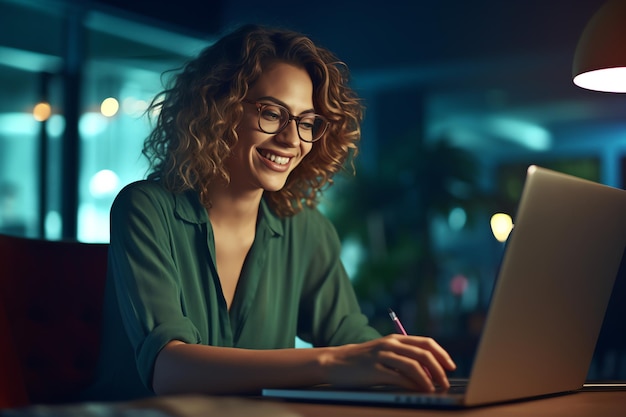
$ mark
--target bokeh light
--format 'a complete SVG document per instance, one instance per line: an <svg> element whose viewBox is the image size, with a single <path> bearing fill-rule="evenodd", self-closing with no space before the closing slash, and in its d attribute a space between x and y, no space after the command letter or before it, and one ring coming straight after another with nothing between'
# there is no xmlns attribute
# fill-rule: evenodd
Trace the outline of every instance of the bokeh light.
<svg viewBox="0 0 626 417"><path fill-rule="evenodd" d="M504 242L507 240L510 233L513 228L513 224L511 216L505 213L495 213L491 218L490 224L494 237L500 242Z"/></svg>
<svg viewBox="0 0 626 417"><path fill-rule="evenodd" d="M46 121L50 118L51 114L52 113L50 104L46 102L40 102L35 105L33 109L33 115L34 119L40 122Z"/></svg>
<svg viewBox="0 0 626 417"><path fill-rule="evenodd" d="M106 117L112 117L117 114L117 113L119 109L119 103L115 98L109 97L104 100L101 104L100 111L101 109L101 114Z"/></svg>

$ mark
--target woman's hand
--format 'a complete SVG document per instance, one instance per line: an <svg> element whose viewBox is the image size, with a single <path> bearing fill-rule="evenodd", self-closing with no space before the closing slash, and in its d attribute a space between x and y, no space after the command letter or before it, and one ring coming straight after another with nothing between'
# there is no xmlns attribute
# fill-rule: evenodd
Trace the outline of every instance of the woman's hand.
<svg viewBox="0 0 626 417"><path fill-rule="evenodd" d="M435 383L444 388L450 387L445 371L455 370L456 366L446 351L431 338L393 334L365 343L340 346L329 350L329 355L324 359L323 364L329 366L328 382L333 385L359 387L375 385L394 385L409 389L431 392L435 390Z"/></svg>

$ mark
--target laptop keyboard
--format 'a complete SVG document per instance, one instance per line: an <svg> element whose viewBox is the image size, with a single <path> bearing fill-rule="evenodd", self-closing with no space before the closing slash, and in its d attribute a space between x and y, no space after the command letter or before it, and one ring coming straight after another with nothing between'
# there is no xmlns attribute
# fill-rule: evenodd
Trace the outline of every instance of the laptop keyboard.
<svg viewBox="0 0 626 417"><path fill-rule="evenodd" d="M436 389L436 393L442 393L461 394L465 393L467 386L468 380L459 378L457 379L452 378L449 380L450 386L448 389L440 388Z"/></svg>

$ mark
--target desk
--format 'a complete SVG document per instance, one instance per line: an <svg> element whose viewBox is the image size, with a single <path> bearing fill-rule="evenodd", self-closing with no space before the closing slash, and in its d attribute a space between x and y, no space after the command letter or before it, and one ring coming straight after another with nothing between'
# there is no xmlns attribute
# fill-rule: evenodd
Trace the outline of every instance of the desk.
<svg viewBox="0 0 626 417"><path fill-rule="evenodd" d="M626 417L626 391L614 391L612 392L582 392L554 397L460 410L436 410L393 407L361 406L280 401L276 400L226 397L192 396L161 397L124 403L100 404L81 404L62 406L38 406L20 409L0 410L0 416L7 417L410 417L530 417Z"/></svg>

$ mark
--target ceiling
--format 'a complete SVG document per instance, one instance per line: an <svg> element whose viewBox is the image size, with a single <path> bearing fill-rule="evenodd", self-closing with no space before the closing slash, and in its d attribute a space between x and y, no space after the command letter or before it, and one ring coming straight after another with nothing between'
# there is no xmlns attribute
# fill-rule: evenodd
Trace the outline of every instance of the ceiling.
<svg viewBox="0 0 626 417"><path fill-rule="evenodd" d="M139 61L160 71L170 67L238 24L252 22L284 26L302 31L337 54L352 69L354 85L373 109L388 105L397 109L398 120L384 120L389 124L406 124L418 108L425 112L422 116L415 114L415 123L426 116L432 129L463 131L457 142L478 151L534 150L514 137L526 129L535 135L548 134L553 143L573 143L593 136L610 126L623 124L626 107L626 95L591 92L575 87L571 81L571 64L577 41L587 21L605 1L601 0L476 0L403 1L372 5L367 2L322 0L312 3L277 0L270 2L243 0L200 1L152 2L56 0L0 0L0 28L0 63L8 61L8 52L32 51L45 58L37 65L58 68L62 62L55 51L63 50L60 36L43 39L31 29L62 33L62 20L80 5L86 7L92 58L101 61ZM6 77L11 71L10 65L2 72ZM127 47L131 36L136 47Z"/></svg>

